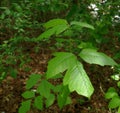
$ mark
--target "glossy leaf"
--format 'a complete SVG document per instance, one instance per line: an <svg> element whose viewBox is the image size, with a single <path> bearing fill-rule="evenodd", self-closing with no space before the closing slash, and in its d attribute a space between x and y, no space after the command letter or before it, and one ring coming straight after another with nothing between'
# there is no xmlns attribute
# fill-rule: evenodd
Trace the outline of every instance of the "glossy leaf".
<svg viewBox="0 0 120 113"><path fill-rule="evenodd" d="M99 52L98 52L94 49L84 49L80 52L79 56L86 62L92 64L97 64L102 66L107 65L114 66L112 65L117 65L117 63L111 58L103 53Z"/></svg>
<svg viewBox="0 0 120 113"><path fill-rule="evenodd" d="M47 69L47 78L51 78L60 73L65 71L67 69L75 65L76 64L76 60L77 60L75 56L71 53L63 52L58 52L60 53L55 53L54 55L55 57L51 60L49 61Z"/></svg>
<svg viewBox="0 0 120 113"><path fill-rule="evenodd" d="M77 62L75 66L68 70L66 73L63 81L64 85L68 85L70 90L70 92L76 91L77 93L86 97L90 98L90 97L93 93L94 89L90 81L90 80L87 75L84 69L83 70L83 65L79 62Z"/></svg>

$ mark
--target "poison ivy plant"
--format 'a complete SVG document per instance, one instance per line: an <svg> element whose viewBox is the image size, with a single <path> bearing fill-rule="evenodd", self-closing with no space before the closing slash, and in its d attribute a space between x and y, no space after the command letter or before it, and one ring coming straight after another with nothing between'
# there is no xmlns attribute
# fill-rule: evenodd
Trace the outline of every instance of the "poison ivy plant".
<svg viewBox="0 0 120 113"><path fill-rule="evenodd" d="M27 82L26 87L27 91L22 94L24 98L29 100L29 107L30 105L30 102L34 102L31 105L32 105L41 111L44 107L43 108L44 104L46 108L50 106L54 103L55 100L57 100L58 106L61 108L67 104L71 104L70 93L75 92L76 92L80 95L84 96L90 99L90 98L94 91L94 89L89 77L84 69L83 65L81 61L82 60L90 64L96 64L101 66L110 65L108 66L113 66L118 65L114 60L105 54L97 51L96 48L94 48L92 44L88 43L82 43L82 44L78 46L79 50L79 54L75 55L74 53L68 52L58 52L54 53L54 57L48 62L47 70L45 74L46 75L32 74L30 77ZM70 29L74 26L76 26L88 28L94 30L93 26L86 23L78 22L75 21L70 24L65 20L63 19L53 19L44 24L45 29L47 30L41 34L36 40L38 41L46 39L48 39L53 35L57 35L62 34L65 30ZM50 83L49 80L57 79L58 78L62 79L63 82L58 85L53 85L51 81ZM21 105L20 110L22 109L29 110L24 108L24 101Z"/></svg>
<svg viewBox="0 0 120 113"><path fill-rule="evenodd" d="M45 77L42 75L36 74L32 74L28 80L26 86L27 91L26 89L26 91L22 93L22 97L27 100L22 102L20 107L19 109L19 113L25 113L30 110L30 106L32 106L40 110L43 110L44 106L43 108L44 104L46 108L47 108L53 104L56 99L58 103L58 105L61 109L63 106L71 103L69 95L70 93L69 89L67 85L65 86L61 84L59 85L54 85L49 82L46 78L42 79L41 77ZM35 87L36 85L37 87L37 88ZM28 106L27 108L25 107ZM56 96L57 94L57 98Z"/></svg>
<svg viewBox="0 0 120 113"><path fill-rule="evenodd" d="M83 49L80 53L79 55L82 59L88 63L93 64L98 64L102 66L107 65L108 65L112 66L113 64L113 66L118 64L114 61L114 60L103 53L99 52L98 52L94 49Z"/></svg>
<svg viewBox="0 0 120 113"><path fill-rule="evenodd" d="M42 41L41 40L50 38L52 35L56 35L56 36L62 33L63 32L64 32L69 29L70 29L75 26L82 28L84 27L87 28L94 30L94 27L91 25L84 22L81 22L73 21L69 24L65 19L55 19L51 20L47 22L43 25L46 30L47 31L43 32L39 37L38 36L36 40L38 41Z"/></svg>

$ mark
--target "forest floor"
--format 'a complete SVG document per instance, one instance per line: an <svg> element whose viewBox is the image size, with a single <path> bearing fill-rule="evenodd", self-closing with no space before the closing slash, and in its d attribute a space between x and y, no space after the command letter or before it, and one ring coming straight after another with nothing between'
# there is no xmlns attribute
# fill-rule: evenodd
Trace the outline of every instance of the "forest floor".
<svg viewBox="0 0 120 113"><path fill-rule="evenodd" d="M110 86L115 86L115 82L110 79L110 75L112 74L112 69L109 67L102 67L94 65L91 65L84 63L84 67L86 71L89 76L92 83L95 89L94 93L91 98L92 99L88 100L85 98L76 94L75 92L71 94L72 99L72 103L73 104L65 106L61 111L58 107L56 102L55 104L50 107L41 111L35 110L33 109L29 112L27 113L115 113L115 111L110 111L112 110L108 109L108 101L104 98L104 94ZM29 51L30 58L32 59L30 63L26 64L24 67L24 69L19 69L19 72L17 76L15 79L9 76L0 84L0 113L18 113L18 109L20 105L20 104L23 99L21 95L25 90L25 87L26 81L31 73L36 73L43 74L46 70L48 60L50 59L52 54L51 51L43 49L44 50L40 50L38 53L32 52L34 51ZM84 99L85 101L85 102L81 104L79 101ZM30 69L31 70L27 71L24 70L26 67ZM55 81L58 82L60 81Z"/></svg>

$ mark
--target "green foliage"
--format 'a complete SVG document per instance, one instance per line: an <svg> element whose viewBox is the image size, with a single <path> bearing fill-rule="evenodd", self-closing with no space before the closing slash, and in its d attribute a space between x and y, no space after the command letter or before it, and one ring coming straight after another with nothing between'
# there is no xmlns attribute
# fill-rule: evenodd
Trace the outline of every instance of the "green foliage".
<svg viewBox="0 0 120 113"><path fill-rule="evenodd" d="M94 30L94 27L92 25L82 22L73 21L72 23L71 21L71 25L76 25L77 26L84 27Z"/></svg>
<svg viewBox="0 0 120 113"><path fill-rule="evenodd" d="M40 93L40 95L46 98L48 98L51 92L50 92L52 88L53 90L53 85L47 81L46 80L42 80L37 89L38 93Z"/></svg>
<svg viewBox="0 0 120 113"><path fill-rule="evenodd" d="M77 60L76 59L76 55L75 57L72 53L62 52L60 53L56 53L54 54L55 58L49 61L48 65L47 74L47 78L51 78L55 76L61 72L63 72L67 69L68 69L73 66L75 65Z"/></svg>
<svg viewBox="0 0 120 113"><path fill-rule="evenodd" d="M118 108L118 113L119 113L120 105L120 96L116 90L115 88L111 87L110 87L106 93L105 96L106 99L110 99L110 101L108 107L112 109Z"/></svg>
<svg viewBox="0 0 120 113"><path fill-rule="evenodd" d="M64 19L53 19L47 22L43 25L46 30L46 31L41 34L37 39L37 41L41 41L41 40L50 38L52 35L56 35L56 36L62 33L62 32L66 32L64 31L71 29L75 27L83 28L84 27L94 30L94 27L91 25L84 22L80 22L74 21L71 22L69 26L68 22Z"/></svg>
<svg viewBox="0 0 120 113"><path fill-rule="evenodd" d="M1 73L0 77L0 79L1 77L0 82L4 79L5 79L7 75L9 75L13 77L14 78L16 78L18 73L18 68L22 68L24 64L25 64L30 61L29 55L28 57L27 54L23 54L22 51L25 50L21 47L20 43L25 41L27 39L22 40L24 39L21 37L15 37L13 38L12 38L3 42L0 46L0 75ZM27 60L26 58L27 55Z"/></svg>
<svg viewBox="0 0 120 113"><path fill-rule="evenodd" d="M118 64L111 58L103 53L97 51L91 43L84 43L86 42L79 44L78 48L82 49L81 51L78 56L76 55L70 52L58 52L54 53L54 58L53 58L48 62L47 71L45 75L45 77L41 77L37 74L33 74L28 80L26 86L26 88L30 90L36 85L38 87L35 89L35 93L40 96L33 96L35 95L33 91L27 91L22 94L25 99L32 98L30 99L34 100L34 104L33 104L37 109L42 110L43 108L44 103L46 107L48 107L52 105L56 99L57 99L58 106L61 108L67 104L69 104L71 102L69 97L70 93L74 92L74 91L78 93L80 95L90 98L93 93L94 89L90 80L86 72L83 67L83 64L76 58L79 56L82 59L88 63L93 64L97 64L102 66L107 65L114 66ZM44 26L46 29L46 31L41 34L37 39L38 41L43 40L47 38L50 38L50 36L54 35L58 36L57 35L65 30L64 27L59 27L62 25L66 25L70 28L68 29L72 28L73 25L82 27L86 27L91 29L94 30L94 29L95 28L88 24L79 22L73 22L70 27L70 25L68 25L67 21L63 19L53 19L44 24ZM61 78L63 82L56 86L49 82L50 79L58 79L56 78ZM111 94L107 94L108 97L106 98L110 98ZM111 95L113 95L113 96L117 93ZM40 101L40 105L38 105L39 103ZM112 106L111 103L110 106ZM63 76L60 75L62 74ZM57 98L56 97L57 94Z"/></svg>
<svg viewBox="0 0 120 113"><path fill-rule="evenodd" d="M120 112L120 96L118 90L119 92L120 86L120 77L119 79L120 69L119 71L120 67L118 64L115 68L115 70L114 70L116 74L111 76L111 78L116 81L117 81L117 88L112 87L111 86L105 94L105 98L110 100L108 106L109 108L113 109L117 108L118 109L118 113Z"/></svg>
<svg viewBox="0 0 120 113"><path fill-rule="evenodd" d="M115 16L119 15L119 0L108 0L104 2L97 0L98 1L88 0L90 1L80 0L73 1L67 0L63 1L53 0L19 0L21 1L13 0L8 1L4 0L0 2L0 34L1 32L0 41L0 81L2 81L8 74L15 78L18 72L17 69L22 68L24 64L30 61L26 53L25 49L31 49L32 47L27 48L28 44L25 42L32 44L38 48L42 48L39 46L43 45L45 46L50 42L52 42L51 48L67 51L68 52L58 52L54 53L54 57L48 62L47 72L43 75L36 74L32 74L29 78L26 84L26 91L21 95L28 101L22 102L21 106L19 109L19 113L25 113L30 110L31 105L39 110L43 110L44 106L47 108L53 104L55 100L57 100L58 106L62 109L66 104L70 104L71 102L69 95L74 91L83 96L90 98L93 93L94 89L86 71L83 66L82 60L90 64L96 64L102 66L108 65L113 67L118 65L113 59L103 53L96 51L101 49L104 43L108 44L117 40L120 41L119 34L119 19L116 19ZM106 98L111 100L109 106L111 108L119 107L118 113L120 112L119 101L119 95L116 90L110 89L106 94ZM118 81L117 85L120 87L120 73L116 72L112 77L113 79ZM58 85L54 85L48 80L58 79L62 79L62 83ZM113 57L119 61L120 54L118 49ZM111 45L111 47L108 46L110 50L115 50L119 44ZM95 12L95 8L91 8L94 3L98 10ZM55 17L57 19L51 19ZM56 42L54 45L54 41Z"/></svg>
<svg viewBox="0 0 120 113"><path fill-rule="evenodd" d="M83 49L80 53L79 55L82 59L88 63L93 64L97 64L102 66L107 65L112 65L110 66L114 65L113 66L118 64L112 59L103 53L99 52L98 52L94 49Z"/></svg>
<svg viewBox="0 0 120 113"><path fill-rule="evenodd" d="M31 98L35 96L35 93L32 91L27 91L23 93L22 96L26 99L27 99Z"/></svg>
<svg viewBox="0 0 120 113"><path fill-rule="evenodd" d="M34 105L37 109L42 110L43 108L43 97L42 96L38 96L35 98Z"/></svg>
<svg viewBox="0 0 120 113"><path fill-rule="evenodd" d="M93 93L94 90L92 85L84 69L83 68L82 64L80 62L76 62L76 66L75 64L72 68L71 66L71 69L67 69L69 70L67 71L63 80L64 85L68 85L70 90L70 92L76 91L79 95L82 95L87 97L90 98L90 97Z"/></svg>
<svg viewBox="0 0 120 113"><path fill-rule="evenodd" d="M47 76L47 78L51 78L55 76L57 74L61 72L64 72L66 69L67 71L64 78L63 79L63 83L64 85L68 85L71 92L76 91L78 94L83 95L87 97L90 97L93 91L93 88L87 75L83 68L81 63L79 63L75 56L73 54L69 53L65 53L61 52L62 53L56 53L55 55L56 57L51 60L48 65ZM84 90L85 89L87 90Z"/></svg>
<svg viewBox="0 0 120 113"><path fill-rule="evenodd" d="M70 92L68 86L65 86L61 84L62 85L53 85L45 79L42 79L42 80L39 78L35 80L36 77L32 77L35 76L36 76L36 74L32 74L30 78L28 80L26 86L29 86L30 84L31 87L26 91L22 93L22 95L25 99L29 99L29 100L24 102L24 101L22 102L20 107L19 109L19 113L23 113L25 111L29 111L30 109L31 108L26 109L27 104L30 105L30 102L33 101L33 103L31 103L32 106L40 110L43 110L44 106L43 108L44 104L46 108L52 105L56 99L58 102L58 106L61 108L65 105L70 103L71 102L69 96ZM33 81L31 81L35 79L34 86L32 84L32 86L31 85ZM35 85L38 87L36 88L34 87ZM38 80L42 81L40 82L40 84ZM57 98L56 96L57 93ZM41 76L40 74L39 76ZM37 75L38 76L38 73ZM36 81L36 84L35 83ZM36 95L38 96L35 96Z"/></svg>
<svg viewBox="0 0 120 113"><path fill-rule="evenodd" d="M26 84L26 89L30 89L31 88L40 80L41 76L38 74L32 74L29 78L29 79Z"/></svg>
<svg viewBox="0 0 120 113"><path fill-rule="evenodd" d="M19 109L18 113L26 113L30 110L31 100L27 100L27 101L22 102L22 104L20 108Z"/></svg>
<svg viewBox="0 0 120 113"><path fill-rule="evenodd" d="M63 19L55 19L51 20L44 24L44 26L46 29L46 31L41 34L37 39L38 40L40 40L38 41L45 39L43 38L47 39L45 38L50 38L50 36L52 36L54 34L58 35L64 31L69 27L67 21Z"/></svg>
<svg viewBox="0 0 120 113"><path fill-rule="evenodd" d="M67 85L66 86L62 86L61 90L57 97L58 104L60 108L63 108L63 106L71 103L71 101L67 99L71 99L69 97L70 92Z"/></svg>
<svg viewBox="0 0 120 113"><path fill-rule="evenodd" d="M44 24L44 27L47 29L54 27L58 25L64 24L68 24L66 20L64 19L53 19L49 21Z"/></svg>

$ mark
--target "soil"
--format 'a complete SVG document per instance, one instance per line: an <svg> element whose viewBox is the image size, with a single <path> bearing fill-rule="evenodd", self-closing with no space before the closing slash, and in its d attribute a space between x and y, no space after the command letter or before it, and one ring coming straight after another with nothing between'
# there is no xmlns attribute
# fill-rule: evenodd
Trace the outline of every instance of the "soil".
<svg viewBox="0 0 120 113"><path fill-rule="evenodd" d="M94 93L91 98L90 100L78 95L74 92L71 94L72 100L72 104L70 105L65 106L64 108L60 110L57 104L58 103L56 103L48 108L43 109L43 111L39 111L34 109L30 109L32 110L27 113L115 113L115 111L110 111L112 110L108 109L108 101L104 99L104 94L110 86L115 86L115 82L110 79L110 75L112 74L112 69L109 67L102 67L94 65L91 65L84 63L85 70L86 70L95 89ZM17 78L15 78L15 79L10 76L6 76L8 77L0 84L0 113L18 113L18 108L20 107L20 103L21 103L23 99L21 95L25 90L25 87L26 81L31 73L36 73L43 74L46 70L48 60L51 58L51 51L46 49L44 52L42 50L37 53L33 52L34 51L29 51L30 57L32 59L30 63L26 64L24 67L24 69L19 69L18 72ZM79 100L83 100L81 99L85 100L85 102L81 104L79 101ZM26 67L30 69L31 70L27 71L24 70Z"/></svg>

